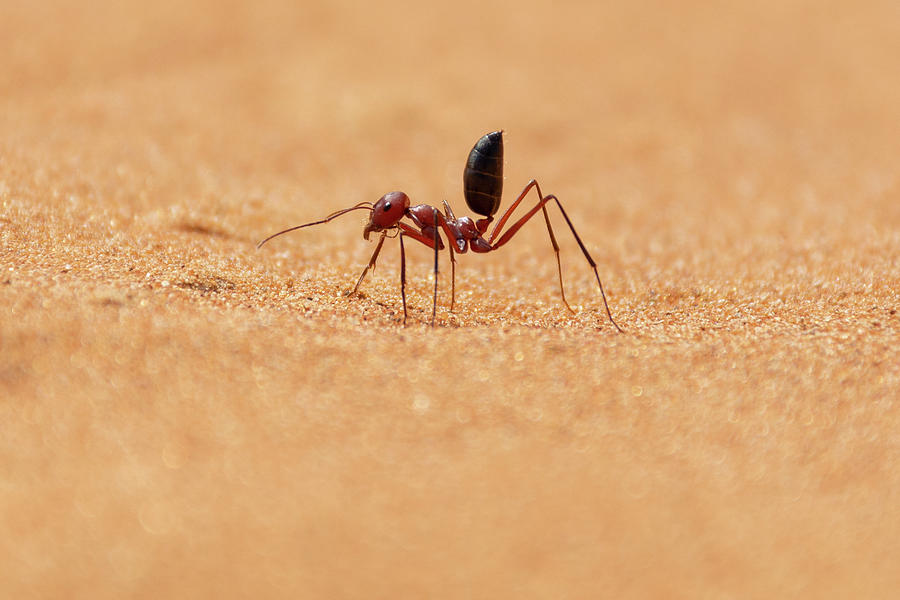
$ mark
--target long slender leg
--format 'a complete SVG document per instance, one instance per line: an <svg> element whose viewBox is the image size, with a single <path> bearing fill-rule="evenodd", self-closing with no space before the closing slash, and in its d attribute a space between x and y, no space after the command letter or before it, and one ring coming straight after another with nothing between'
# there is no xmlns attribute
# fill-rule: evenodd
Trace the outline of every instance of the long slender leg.
<svg viewBox="0 0 900 600"><path fill-rule="evenodd" d="M448 245L451 261L451 300L450 311L452 314L455 304L455 271L456 261L453 249L453 239L449 232L446 231L446 220L455 221L456 219L452 209L452 208L446 200L443 200L443 203L445 211L445 232L448 236L449 241Z"/></svg>
<svg viewBox="0 0 900 600"><path fill-rule="evenodd" d="M556 239L549 217L546 207L546 203L542 202L539 204L543 214L548 231L551 243L554 251L558 269L558 276L562 302L571 314L575 314L575 312L569 304L566 298L561 268L560 248ZM490 244L500 232L513 212L531 189L534 188L540 200L543 196L539 184L535 179L531 179L527 184L517 199L501 217L491 234L489 241ZM528 221L524 219L519 222ZM521 226L517 224L512 227Z"/></svg>
<svg viewBox="0 0 900 600"><path fill-rule="evenodd" d="M438 266L439 250L439 235L437 226L439 213L437 209L433 207L434 229L434 237L433 241L434 251L434 274L433 310L432 315L431 326L434 327L436 314L436 310L438 287L438 274L439 270Z"/></svg>
<svg viewBox="0 0 900 600"><path fill-rule="evenodd" d="M617 324L612 317L599 275L596 264L589 253L560 202L555 195L551 195L546 198L551 198L555 201L581 249L594 272L604 303L608 317L610 321L620 333L625 333Z"/></svg>
<svg viewBox="0 0 900 600"><path fill-rule="evenodd" d="M507 221L529 191L534 187L538 187L538 194L540 199L541 195L536 179L531 179L519 195L518 197L497 222L492 231L488 239L488 242L493 245L493 242L501 232Z"/></svg>
<svg viewBox="0 0 900 600"><path fill-rule="evenodd" d="M456 263L455 254L452 247L452 243L448 243L448 247L451 259L451 299L450 312L452 313L454 309L455 301L455 269Z"/></svg>
<svg viewBox="0 0 900 600"><path fill-rule="evenodd" d="M555 201L590 266L594 271L609 320L620 333L624 332L614 320L611 314L596 264L586 248L559 200L555 195L549 195L541 198L537 205L512 225L492 246L494 250L498 249L508 242L523 225L536 214L538 210L543 210L557 258L560 283L562 291L562 277L559 259L559 248L549 224L549 220L545 206L551 200ZM532 186L537 187L537 182L532 180L517 200L503 216L491 235L491 242L501 226L508 218L510 213L522 199Z"/></svg>
<svg viewBox="0 0 900 600"><path fill-rule="evenodd" d="M398 224L400 229L404 236L407 236L431 248L435 249L435 280L437 281L437 255L439 248L439 232L436 230L433 238L426 237L419 231L407 223L402 222ZM452 276L451 313L455 302L455 255L451 242L447 246L451 257ZM435 302L434 306L436 307L436 297L437 283L435 285ZM433 310L433 317L437 309Z"/></svg>
<svg viewBox="0 0 900 600"><path fill-rule="evenodd" d="M555 237L546 207L546 203L542 203L542 210L543 214L557 262L559 282L562 300L564 304L570 312L570 313L575 314L575 312L566 300L561 267L560 248ZM539 186L535 180L535 185L538 195L542 196Z"/></svg>
<svg viewBox="0 0 900 600"><path fill-rule="evenodd" d="M404 315L403 324L406 325L407 316L407 312L405 288L406 278L405 252L403 240L404 234L401 230L399 236L400 240L401 262L401 293Z"/></svg>
<svg viewBox="0 0 900 600"><path fill-rule="evenodd" d="M386 232L383 232L381 237L369 262L360 276L354 288L345 295L349 296L355 294L358 290L366 275L370 268L374 269L376 262L378 256L384 243L386 236Z"/></svg>

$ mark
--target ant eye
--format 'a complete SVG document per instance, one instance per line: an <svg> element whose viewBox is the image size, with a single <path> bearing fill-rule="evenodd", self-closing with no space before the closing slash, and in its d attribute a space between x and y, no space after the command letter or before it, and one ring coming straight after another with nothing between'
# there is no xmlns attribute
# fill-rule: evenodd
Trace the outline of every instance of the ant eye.
<svg viewBox="0 0 900 600"><path fill-rule="evenodd" d="M386 202L383 206L383 210L386 212L390 210L391 208L391 204L390 202Z"/></svg>

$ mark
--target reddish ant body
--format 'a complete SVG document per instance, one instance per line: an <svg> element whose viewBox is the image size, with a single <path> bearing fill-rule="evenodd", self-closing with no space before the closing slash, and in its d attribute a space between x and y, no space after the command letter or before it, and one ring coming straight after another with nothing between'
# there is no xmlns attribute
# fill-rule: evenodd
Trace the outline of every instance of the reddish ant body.
<svg viewBox="0 0 900 600"><path fill-rule="evenodd" d="M450 243L449 248L452 270L451 313L455 302L455 253L464 254L469 249L476 253L492 252L505 245L529 219L539 211L543 213L557 262L562 300L567 309L574 314L565 297L558 246L545 205L554 200L595 275L609 320L618 331L623 332L612 318L596 265L558 199L555 195L543 195L536 180L529 181L516 200L499 219L488 237L484 237L495 214L500 207L503 181L503 147L502 130L486 134L478 140L470 152L464 172L464 191L466 203L472 211L483 217L476 221L466 216L457 218L448 203L444 201L444 213L432 206L424 204L411 206L409 197L401 191L388 192L375 203L363 202L331 214L322 220L289 228L269 236L258 244L258 248L275 237L305 227L326 223L348 212L365 209L370 211L370 217L362 234L367 241L371 232L382 233L373 254L349 295L356 293L370 268L374 267L386 237L399 236L401 255L401 290L405 324L407 316L405 288L405 262L404 237L408 237L434 249L434 269L435 279L432 318L432 327L435 321L437 297L438 251L445 248L439 232L443 231ZM539 197L537 205L516 221L504 233L504 227L514 211L533 187ZM413 224L402 221L407 217Z"/></svg>

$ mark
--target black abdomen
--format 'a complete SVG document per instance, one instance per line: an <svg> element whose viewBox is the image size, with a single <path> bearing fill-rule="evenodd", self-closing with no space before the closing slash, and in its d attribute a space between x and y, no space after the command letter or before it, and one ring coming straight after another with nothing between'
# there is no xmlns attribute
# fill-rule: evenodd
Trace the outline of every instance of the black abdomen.
<svg viewBox="0 0 900 600"><path fill-rule="evenodd" d="M495 131L482 136L470 151L464 172L464 192L466 203L473 212L486 217L493 216L497 211L501 202L503 179L503 146L502 131Z"/></svg>

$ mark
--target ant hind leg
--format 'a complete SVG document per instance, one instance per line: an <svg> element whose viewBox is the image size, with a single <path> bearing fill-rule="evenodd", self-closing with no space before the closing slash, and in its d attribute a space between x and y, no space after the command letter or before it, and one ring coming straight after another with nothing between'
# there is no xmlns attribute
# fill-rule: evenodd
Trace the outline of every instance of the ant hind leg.
<svg viewBox="0 0 900 600"><path fill-rule="evenodd" d="M560 285L564 303L570 311L574 312L566 301L563 288L561 267L558 243L555 238L546 208L546 204L552 200L556 203L575 239L594 273L609 320L619 333L624 333L612 317L595 261L593 260L558 198L554 195L542 196L539 186L535 180L531 180L512 206L504 214L491 234L490 241L495 250L507 243L527 221L531 219L539 210L543 211L548 230L557 260ZM538 204L516 222L494 243L494 239L500 232L513 211L533 186L540 197Z"/></svg>

